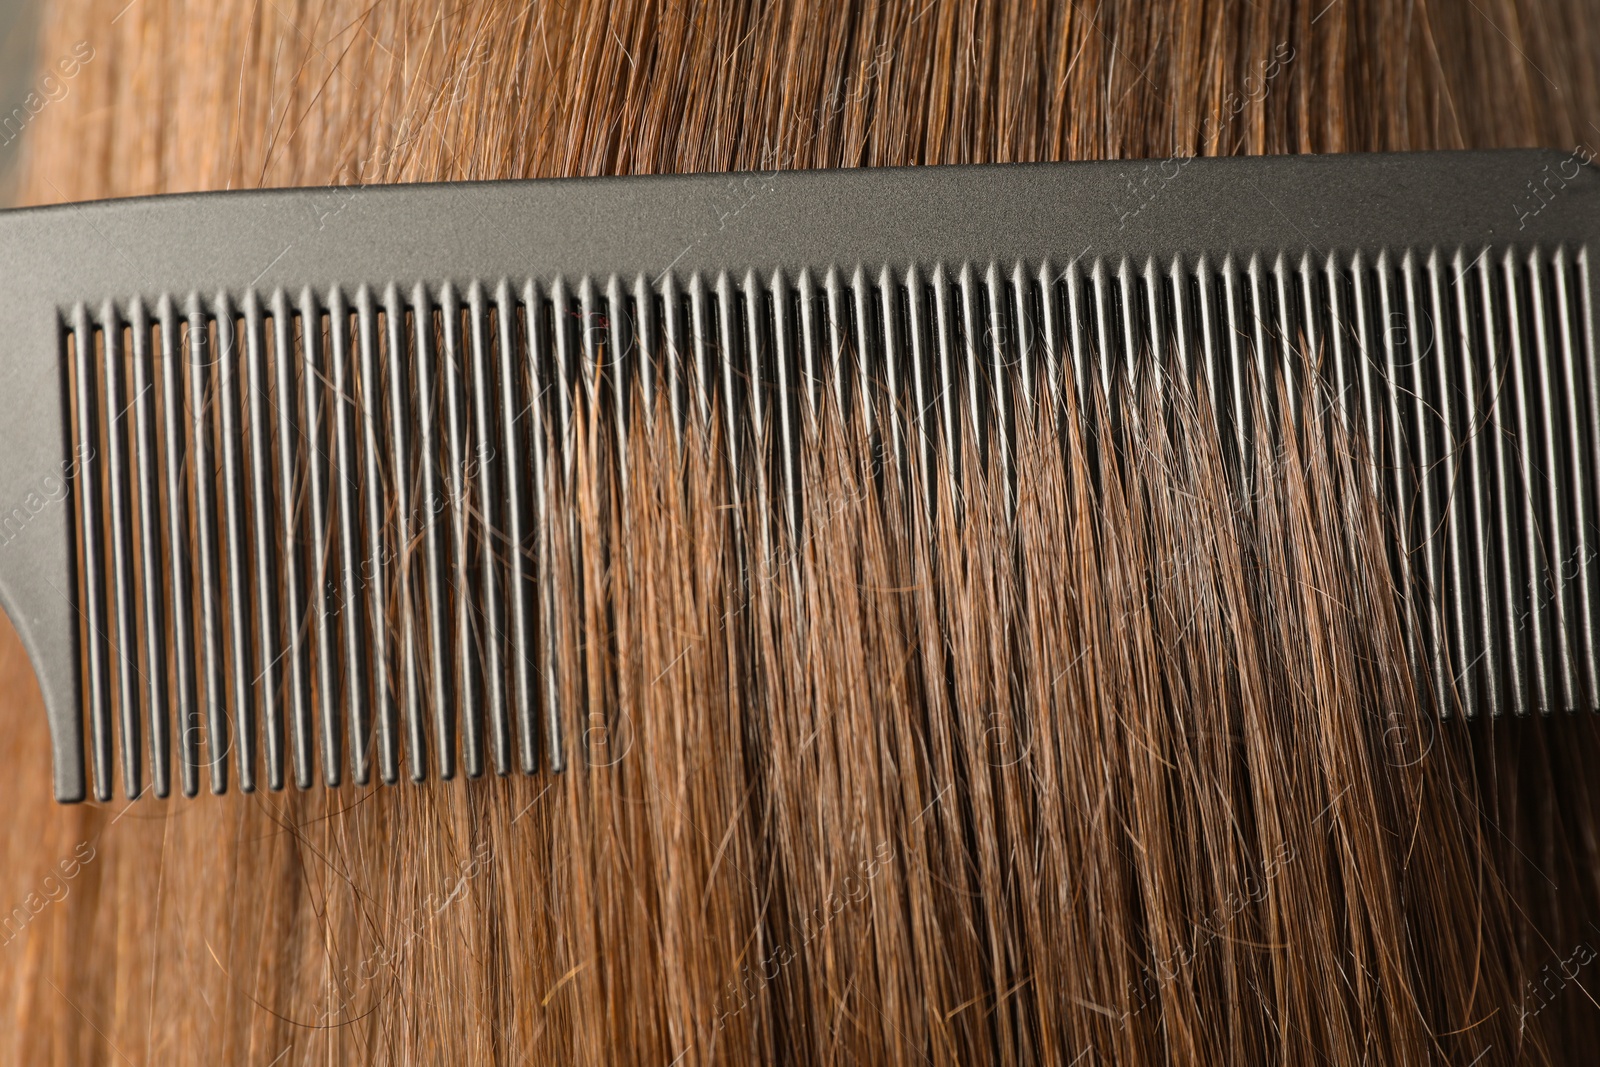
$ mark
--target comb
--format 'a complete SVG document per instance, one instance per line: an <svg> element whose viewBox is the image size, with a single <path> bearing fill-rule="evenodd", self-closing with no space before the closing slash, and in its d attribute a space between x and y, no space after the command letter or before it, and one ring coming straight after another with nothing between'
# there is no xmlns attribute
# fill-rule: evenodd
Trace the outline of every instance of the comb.
<svg viewBox="0 0 1600 1067"><path fill-rule="evenodd" d="M1343 418L1371 441L1374 475L1396 516L1394 566L1410 656L1446 715L1596 708L1597 506L1596 254L1600 251L1600 179L1576 154L1517 151L891 169L225 192L77 204L0 213L0 345L0 598L32 659L49 719L58 800L86 797L85 722L96 798L111 797L118 748L126 795L170 791L226 790L231 764L241 789L361 781L559 770L567 758L551 655L553 602L545 559L553 477L568 477L573 420L586 410L623 433L658 400L680 436L694 419L721 418L730 465L751 449L772 449L793 511L804 413L871 394L909 399L872 430L891 457L938 452L967 419L984 454L1009 463L1018 411L1111 391L1150 364L1208 391L1245 447L1244 385L1322 377Z"/></svg>

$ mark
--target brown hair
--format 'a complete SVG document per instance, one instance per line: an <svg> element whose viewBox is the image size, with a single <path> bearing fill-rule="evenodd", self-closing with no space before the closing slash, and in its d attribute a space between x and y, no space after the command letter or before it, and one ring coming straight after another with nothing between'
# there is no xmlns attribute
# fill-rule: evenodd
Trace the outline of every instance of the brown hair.
<svg viewBox="0 0 1600 1067"><path fill-rule="evenodd" d="M621 446L600 420L583 420L557 534L584 547L558 576L564 602L560 681L576 765L561 776L58 807L49 800L44 717L26 658L8 633L0 801L13 813L0 868L0 1002L13 1022L0 1048L13 1061L590 1061L1567 1063L1600 1045L1594 946L1600 945L1600 803L1589 780L1600 735L1591 716L1473 723L1441 719L1409 675L1388 562L1387 520L1359 474L1360 446L1317 417L1299 437L1259 422L1255 493L1234 485L1204 396L1160 396L1148 382L1112 402L1138 439L1113 455L1082 431L1105 411L1022 418L1014 514L968 440L959 491L940 462L885 479L854 425L826 406L804 455L805 536L756 544L761 506L719 458L717 419L694 423L680 452L663 417ZM68 91L30 121L25 195L37 202L234 187L738 169L1591 143L1600 135L1600 19L1574 2L1076 3L684 4L621 2L407 4L59 0L46 22L41 58L72 57Z"/></svg>

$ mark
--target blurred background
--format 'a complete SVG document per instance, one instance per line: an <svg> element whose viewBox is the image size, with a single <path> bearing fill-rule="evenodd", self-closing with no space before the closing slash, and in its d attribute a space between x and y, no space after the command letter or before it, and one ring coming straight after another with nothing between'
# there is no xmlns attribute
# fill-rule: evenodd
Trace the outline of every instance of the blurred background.
<svg viewBox="0 0 1600 1067"><path fill-rule="evenodd" d="M37 14L41 0L0 0L0 121L22 105L35 80L34 51ZM0 207L9 207L14 203L19 159L30 138L25 129L22 136L0 146Z"/></svg>

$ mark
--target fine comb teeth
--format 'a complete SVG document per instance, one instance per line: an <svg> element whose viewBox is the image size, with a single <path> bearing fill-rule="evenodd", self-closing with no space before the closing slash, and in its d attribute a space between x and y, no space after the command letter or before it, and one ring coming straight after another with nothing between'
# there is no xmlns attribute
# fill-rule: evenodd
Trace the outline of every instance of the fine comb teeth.
<svg viewBox="0 0 1600 1067"><path fill-rule="evenodd" d="M609 419L619 435L658 398L678 433L705 417L722 418L729 465L795 455L805 411L872 392L905 400L875 433L898 463L906 448L931 457L967 419L985 453L1009 464L1017 410L1111 389L1150 360L1208 393L1221 419L1256 382L1322 375L1344 418L1365 434L1395 526L1395 588L1409 601L1407 647L1446 714L1595 708L1600 415L1595 360L1600 178L1572 155L1521 151L875 170L215 193L60 206L0 214L6 285L1 292L0 596L36 667L51 726L57 798L84 798L83 720L88 719L96 797L110 798L117 741L126 793L142 792L146 751L155 792L169 793L176 746L181 790L227 789L230 752L241 789L325 780L442 776L562 768L566 740L552 666L549 477L569 477L574 420ZM1245 417L1228 419L1244 448Z"/></svg>

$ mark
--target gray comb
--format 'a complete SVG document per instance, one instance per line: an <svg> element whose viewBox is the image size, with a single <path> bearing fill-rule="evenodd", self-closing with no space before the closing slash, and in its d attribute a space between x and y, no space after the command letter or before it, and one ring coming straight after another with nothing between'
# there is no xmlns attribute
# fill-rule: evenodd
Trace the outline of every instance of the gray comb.
<svg viewBox="0 0 1600 1067"><path fill-rule="evenodd" d="M622 434L660 398L677 434L708 416L724 418L728 464L778 469L774 508L799 524L796 454L806 421L823 403L844 405L898 464L914 449L926 464L963 427L1007 470L1019 411L1110 392L1149 365L1207 391L1243 450L1248 445L1247 385L1322 375L1343 419L1369 436L1376 478L1396 515L1396 589L1409 605L1408 651L1447 714L1596 707L1597 511L1596 272L1600 182L1583 160L1548 151L937 168L239 192L149 198L4 212L0 404L0 596L35 665L50 720L57 799L86 796L83 725L87 717L96 797L110 798L118 742L125 791L142 792L147 751L155 792L168 794L176 745L182 791L227 788L230 752L241 789L297 782L414 778L561 768L565 755L553 655L549 476L568 478L573 421L587 410Z"/></svg>

